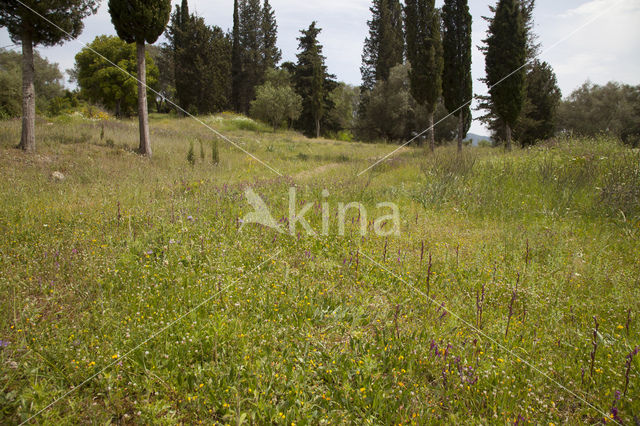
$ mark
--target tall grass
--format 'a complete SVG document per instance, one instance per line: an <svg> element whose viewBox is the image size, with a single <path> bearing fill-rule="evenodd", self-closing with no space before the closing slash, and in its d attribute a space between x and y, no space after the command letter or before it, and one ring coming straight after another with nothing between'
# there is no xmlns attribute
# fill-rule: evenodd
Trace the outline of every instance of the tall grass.
<svg viewBox="0 0 640 426"><path fill-rule="evenodd" d="M137 144L136 121L55 120L38 123L38 152L32 156L17 150L20 122L0 122L0 344L0 424L17 424L62 398L33 420L38 423L200 424L594 424L615 418L632 425L640 410L638 357L633 355L639 340L638 154L606 139L565 140L512 154L488 148L466 150L462 156L442 147L432 156L421 149L407 148L359 178L358 173L396 148L385 145L307 139L295 133L244 129L227 113L210 124L243 148L282 172L282 178L226 142L213 143L211 161L185 161L192 140L211 141L213 134L192 120L153 116L151 123L154 158L145 159L132 152ZM250 223L241 228L241 219L252 210L243 193L248 186L263 197L275 220L287 225L290 186L297 189L296 211L312 203L305 217L316 231L321 230L323 203L329 204L331 235L306 236L300 229L293 237ZM378 202L396 202L401 212L401 237L361 236L357 211L347 217L346 236L335 235L338 202L362 202L368 212L368 230L379 213ZM63 172L65 180L52 179L53 171Z"/></svg>

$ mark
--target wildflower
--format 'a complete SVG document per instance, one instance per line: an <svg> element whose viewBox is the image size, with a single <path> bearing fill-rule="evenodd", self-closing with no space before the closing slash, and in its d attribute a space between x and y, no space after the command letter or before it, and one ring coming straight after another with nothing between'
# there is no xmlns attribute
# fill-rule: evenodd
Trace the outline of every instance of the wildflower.
<svg viewBox="0 0 640 426"><path fill-rule="evenodd" d="M119 357L118 354L114 354L112 357L112 359L117 359Z"/></svg>
<svg viewBox="0 0 640 426"><path fill-rule="evenodd" d="M0 340L0 348L3 348L9 346L10 342L6 341Z"/></svg>

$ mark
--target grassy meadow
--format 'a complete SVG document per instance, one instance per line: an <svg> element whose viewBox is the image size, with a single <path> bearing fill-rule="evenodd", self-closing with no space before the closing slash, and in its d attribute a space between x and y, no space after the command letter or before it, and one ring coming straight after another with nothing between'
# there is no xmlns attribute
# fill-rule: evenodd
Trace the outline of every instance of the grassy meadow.
<svg viewBox="0 0 640 426"><path fill-rule="evenodd" d="M356 175L397 146L307 139L294 132L273 133L269 128L245 118L224 114L202 120L281 173L281 177L191 120L151 116L153 160L136 156L137 121L92 121L73 116L37 122L38 152L30 156L14 148L20 137L20 121L0 121L0 418L0 424L279 424L583 424L640 422L640 354L632 354L640 343L640 154L609 139L563 139L510 153L490 148L467 148L463 157L447 146L432 154L419 147L407 147L365 175ZM250 223L240 229L243 216L252 211L243 194L247 186L262 196L278 221L289 217L289 187L296 186L299 209L308 202L315 203L305 218L318 233L322 227L321 202L330 203L330 236L288 235ZM372 230L380 202L394 202L400 207L401 236L377 237ZM360 202L367 208L367 235L360 236L357 210L348 213L345 236L338 236L336 212L339 203ZM194 165L186 161L192 145Z"/></svg>

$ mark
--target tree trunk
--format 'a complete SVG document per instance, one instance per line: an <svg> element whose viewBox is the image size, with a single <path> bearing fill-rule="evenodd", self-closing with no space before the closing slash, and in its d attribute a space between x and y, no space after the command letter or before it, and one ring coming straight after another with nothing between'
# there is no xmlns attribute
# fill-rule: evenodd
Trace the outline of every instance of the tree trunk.
<svg viewBox="0 0 640 426"><path fill-rule="evenodd" d="M316 119L316 138L320 139L320 119Z"/></svg>
<svg viewBox="0 0 640 426"><path fill-rule="evenodd" d="M116 102L115 111L115 115L117 119L121 118L121 99L117 99Z"/></svg>
<svg viewBox="0 0 640 426"><path fill-rule="evenodd" d="M146 156L151 157L152 155L152 151L150 145L150 140L148 122L147 95L146 76L145 41L137 41L138 88L138 110L139 122L140 138L139 153Z"/></svg>
<svg viewBox="0 0 640 426"><path fill-rule="evenodd" d="M508 123L505 125L506 129L506 145L505 147L507 151L511 151L512 149L512 133L511 128Z"/></svg>
<svg viewBox="0 0 640 426"><path fill-rule="evenodd" d="M22 71L23 83L22 122L22 131L21 140L19 145L22 150L32 152L36 150L35 135L35 96L34 77L35 71L33 53L33 44L31 34L25 30L22 35L23 68Z"/></svg>
<svg viewBox="0 0 640 426"><path fill-rule="evenodd" d="M462 112L459 114L458 121L458 138L457 142L458 148L458 152L461 153L463 149L463 142L464 122L464 115Z"/></svg>
<svg viewBox="0 0 640 426"><path fill-rule="evenodd" d="M429 132L429 141L430 151L433 152L435 151L435 139L434 118L434 113L432 112L428 114Z"/></svg>

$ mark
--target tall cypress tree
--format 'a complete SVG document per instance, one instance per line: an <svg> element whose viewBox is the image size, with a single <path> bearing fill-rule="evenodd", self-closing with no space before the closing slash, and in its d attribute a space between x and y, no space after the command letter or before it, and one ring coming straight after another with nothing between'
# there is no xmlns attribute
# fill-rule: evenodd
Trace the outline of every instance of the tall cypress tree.
<svg viewBox="0 0 640 426"><path fill-rule="evenodd" d="M119 37L129 43L136 42L138 61L138 107L140 131L140 140L139 153L151 157L152 153L150 143L148 123L145 51L145 43L154 43L164 31L170 17L171 9L171 0L109 0L108 6L112 21Z"/></svg>
<svg viewBox="0 0 640 426"><path fill-rule="evenodd" d="M255 96L255 87L260 84L264 73L262 63L262 9L259 0L241 0L239 7L239 33L240 47L242 62L242 69L239 87L240 103L240 111L244 113L248 113L250 102Z"/></svg>
<svg viewBox="0 0 640 426"><path fill-rule="evenodd" d="M540 44L537 36L534 32L534 23L533 14L535 7L535 0L520 0L520 6L522 13L526 34L526 56L527 64L525 67L528 77L532 70L534 61L540 50ZM506 140L506 131L505 124L496 112L493 102L490 95L482 95L478 96L479 102L477 109L486 112L478 119L486 124L492 134L492 137L497 140ZM532 101L527 94L525 98L522 114L523 118L533 110ZM496 6L489 6L489 10L494 15L482 17L490 27L496 12ZM517 126L516 132L512 132L516 137L520 133L527 132L523 128L527 126L527 121L526 119ZM478 48L486 55L487 48L486 44ZM479 81L489 85L486 76Z"/></svg>
<svg viewBox="0 0 640 426"><path fill-rule="evenodd" d="M189 110L189 100L193 96L189 93L191 88L190 82L184 75L185 69L193 65L192 58L185 58L184 52L190 42L189 38L190 16L187 0L183 0L180 5L176 5L175 10L171 17L167 33L174 58L174 77L176 92L176 97L179 105L185 110Z"/></svg>
<svg viewBox="0 0 640 426"><path fill-rule="evenodd" d="M362 88L367 91L372 90L378 80L388 80L391 68L403 62L404 52L404 47L402 15L402 8L398 0L374 0L370 9L372 16L368 22L369 34L365 41L363 50L361 71L363 83Z"/></svg>
<svg viewBox="0 0 640 426"><path fill-rule="evenodd" d="M443 54L442 49L440 14L435 7L435 0L407 0L405 7L405 25L407 49L407 57L411 65L411 70L409 75L411 92L417 103L424 106L427 112L430 127L429 132L430 150L435 150L434 121L434 114L442 93Z"/></svg>
<svg viewBox="0 0 640 426"><path fill-rule="evenodd" d="M94 0L44 0L27 2L31 10L16 0L5 0L1 3L0 12L0 27L6 27L13 42L21 42L23 63L22 68L23 89L22 110L22 128L20 148L26 151L35 151L36 147L35 136L35 120L36 116L34 48L37 45L52 46L79 36L83 28L82 20L97 10L98 2ZM52 25L40 16L45 17L57 26Z"/></svg>
<svg viewBox="0 0 640 426"><path fill-rule="evenodd" d="M314 22L305 30L301 30L301 37L298 38L299 44L297 57L298 61L295 68L294 79L296 92L303 98L303 110L297 125L307 134L320 137L323 116L329 105L328 94L333 88L332 76L327 73L327 68L325 64L325 58L322 54L323 47L318 40L318 36L321 31Z"/></svg>
<svg viewBox="0 0 640 426"><path fill-rule="evenodd" d="M443 94L445 106L449 112L453 112L458 119L458 151L462 151L462 142L468 129L466 125L467 119L470 115L470 104L473 94L473 87L471 71L472 53L472 19L469 9L467 0L446 0L442 9L444 70L443 79Z"/></svg>
<svg viewBox="0 0 640 426"><path fill-rule="evenodd" d="M274 12L268 0L264 0L262 15L262 57L264 70L275 68L282 58L281 50L277 46L277 32L278 28Z"/></svg>
<svg viewBox="0 0 640 426"><path fill-rule="evenodd" d="M239 7L238 0L234 0L233 24L232 37L232 51L231 68L232 78L231 101L233 111L240 112L241 108L241 95L242 69L242 60L240 40L240 28Z"/></svg>
<svg viewBox="0 0 640 426"><path fill-rule="evenodd" d="M501 119L505 126L506 148L511 150L512 134L512 129L516 125L521 114L525 98L525 80L526 72L525 67L527 52L527 45L526 28L520 2L516 0L500 0L497 5L495 15L491 22L486 41L486 53L485 60L486 76L494 112Z"/></svg>
<svg viewBox="0 0 640 426"><path fill-rule="evenodd" d="M182 12L189 10L178 6L172 17L167 34L174 55L175 71L176 96L181 107L191 112L203 114L220 111L228 106L231 72L231 54L232 44L230 38L218 27L208 27L202 18L194 15L184 16Z"/></svg>

